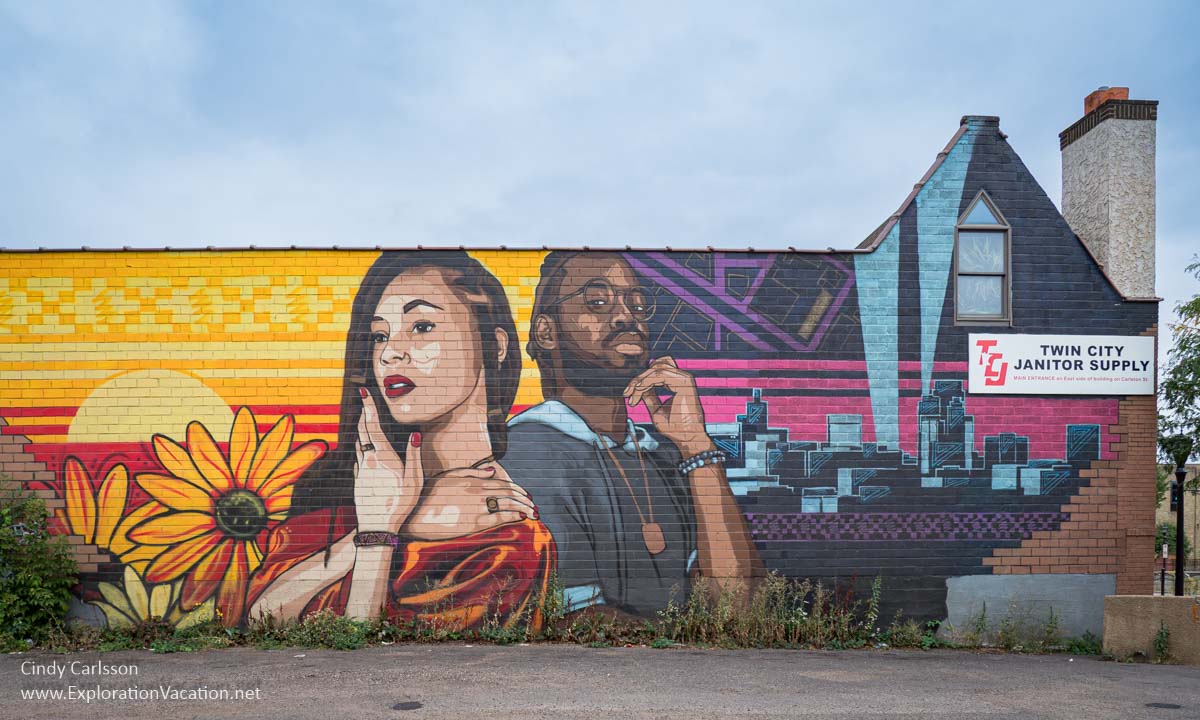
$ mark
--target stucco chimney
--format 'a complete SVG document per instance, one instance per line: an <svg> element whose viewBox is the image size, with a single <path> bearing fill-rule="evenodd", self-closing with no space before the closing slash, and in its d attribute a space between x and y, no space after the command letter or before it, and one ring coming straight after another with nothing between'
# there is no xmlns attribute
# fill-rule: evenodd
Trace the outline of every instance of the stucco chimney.
<svg viewBox="0 0 1200 720"><path fill-rule="evenodd" d="M1128 87L1101 87L1085 98L1083 117L1059 135L1062 158L1062 212L1072 229L1088 247L1121 292L1128 297L1153 297L1155 293L1156 184L1155 171L1157 101L1130 100Z"/></svg>

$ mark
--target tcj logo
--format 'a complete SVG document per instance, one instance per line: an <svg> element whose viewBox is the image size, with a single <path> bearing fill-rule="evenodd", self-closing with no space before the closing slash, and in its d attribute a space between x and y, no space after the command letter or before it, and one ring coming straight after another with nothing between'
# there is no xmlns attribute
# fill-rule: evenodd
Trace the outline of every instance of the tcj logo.
<svg viewBox="0 0 1200 720"><path fill-rule="evenodd" d="M976 345L980 351L979 364L984 366L984 385L989 386L1001 386L1005 385L1008 367L1008 362L1003 360L1003 354L992 349L999 343L995 338L987 340L977 340Z"/></svg>

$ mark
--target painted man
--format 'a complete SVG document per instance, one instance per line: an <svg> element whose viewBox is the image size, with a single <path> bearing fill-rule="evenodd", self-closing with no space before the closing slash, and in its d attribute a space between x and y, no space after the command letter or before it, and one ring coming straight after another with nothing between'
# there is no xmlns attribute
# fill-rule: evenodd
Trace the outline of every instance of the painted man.
<svg viewBox="0 0 1200 720"><path fill-rule="evenodd" d="M648 615L685 596L695 575L710 577L722 585L748 581L762 565L725 476L722 456L707 433L695 380L668 356L651 360L648 321L653 311L653 294L618 254L552 252L545 259L536 293L527 351L539 365L544 401L510 420L508 451L503 463L511 476L530 493L557 544L559 576L568 612L598 604L634 615ZM633 424L627 410L643 403L653 423L653 430Z"/></svg>

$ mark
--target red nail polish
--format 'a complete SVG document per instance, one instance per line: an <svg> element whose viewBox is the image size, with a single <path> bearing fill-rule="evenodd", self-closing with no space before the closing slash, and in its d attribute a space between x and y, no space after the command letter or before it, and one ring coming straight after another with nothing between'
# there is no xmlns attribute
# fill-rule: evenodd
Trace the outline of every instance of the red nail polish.
<svg viewBox="0 0 1200 720"><path fill-rule="evenodd" d="M534 520L538 520L540 519L539 512L535 509L533 514L533 518Z"/></svg>
<svg viewBox="0 0 1200 720"><path fill-rule="evenodd" d="M489 466L484 468L485 471L494 473L496 470L496 468L492 466Z"/></svg>
<svg viewBox="0 0 1200 720"><path fill-rule="evenodd" d="M520 519L524 520L528 518L525 513L523 512L519 513L519 514Z"/></svg>
<svg viewBox="0 0 1200 720"><path fill-rule="evenodd" d="M422 440L420 432L413 432L410 437L410 443L413 447L418 448L421 446L421 440Z"/></svg>
<svg viewBox="0 0 1200 720"><path fill-rule="evenodd" d="M360 397L364 399L368 397L368 392L366 388L362 387L359 388Z"/></svg>

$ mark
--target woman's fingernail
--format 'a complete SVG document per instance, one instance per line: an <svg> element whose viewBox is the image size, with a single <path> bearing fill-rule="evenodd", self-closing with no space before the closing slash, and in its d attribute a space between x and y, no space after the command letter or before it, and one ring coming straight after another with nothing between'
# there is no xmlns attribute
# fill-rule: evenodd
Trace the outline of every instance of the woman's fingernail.
<svg viewBox="0 0 1200 720"><path fill-rule="evenodd" d="M410 442L413 447L420 448L422 440L420 432L413 432L410 437Z"/></svg>
<svg viewBox="0 0 1200 720"><path fill-rule="evenodd" d="M523 512L519 513L519 514L520 519L524 520L528 518L525 513Z"/></svg>
<svg viewBox="0 0 1200 720"><path fill-rule="evenodd" d="M535 508L533 515L533 519L535 520L539 520L540 518L538 510Z"/></svg>
<svg viewBox="0 0 1200 720"><path fill-rule="evenodd" d="M359 389L360 397L364 399L368 397L368 392L366 388L364 387L360 387Z"/></svg>
<svg viewBox="0 0 1200 720"><path fill-rule="evenodd" d="M494 466L489 466L484 468L485 471L494 473L496 470Z"/></svg>

